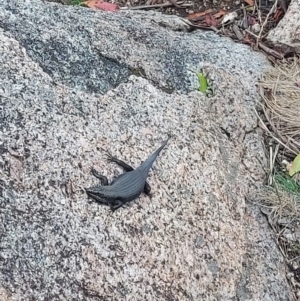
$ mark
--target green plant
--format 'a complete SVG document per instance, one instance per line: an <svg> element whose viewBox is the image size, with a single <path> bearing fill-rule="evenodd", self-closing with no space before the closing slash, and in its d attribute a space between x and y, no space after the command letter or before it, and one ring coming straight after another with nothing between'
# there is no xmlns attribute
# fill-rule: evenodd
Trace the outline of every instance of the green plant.
<svg viewBox="0 0 300 301"><path fill-rule="evenodd" d="M69 5L83 5L81 4L85 1L81 0L68 0L67 3Z"/></svg>
<svg viewBox="0 0 300 301"><path fill-rule="evenodd" d="M198 90L203 93L205 93L207 91L208 85L206 77L201 73L199 73L201 72L197 73L198 81L199 81L199 85Z"/></svg>
<svg viewBox="0 0 300 301"><path fill-rule="evenodd" d="M275 172L274 178L276 183L281 189L290 193L299 194L300 196L300 185L292 178L289 175L282 172Z"/></svg>

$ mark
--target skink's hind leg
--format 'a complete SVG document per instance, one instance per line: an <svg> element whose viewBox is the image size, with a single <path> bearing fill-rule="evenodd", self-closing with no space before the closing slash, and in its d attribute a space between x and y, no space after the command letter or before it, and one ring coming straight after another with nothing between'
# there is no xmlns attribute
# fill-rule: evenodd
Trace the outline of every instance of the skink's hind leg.
<svg viewBox="0 0 300 301"><path fill-rule="evenodd" d="M100 180L102 185L105 186L109 185L108 184L108 180L107 177L106 177L102 175L97 171L95 169L91 169L93 170L91 171L94 176Z"/></svg>
<svg viewBox="0 0 300 301"><path fill-rule="evenodd" d="M107 154L108 160L117 164L120 166L127 172L134 170L135 169L123 161L118 159L110 154L108 151Z"/></svg>
<svg viewBox="0 0 300 301"><path fill-rule="evenodd" d="M123 202L119 200L115 200L114 202L109 204L111 209L113 212L119 208L122 207L123 203Z"/></svg>
<svg viewBox="0 0 300 301"><path fill-rule="evenodd" d="M147 183L149 182L146 182L144 188L144 193L150 197L151 197L151 188L149 184Z"/></svg>

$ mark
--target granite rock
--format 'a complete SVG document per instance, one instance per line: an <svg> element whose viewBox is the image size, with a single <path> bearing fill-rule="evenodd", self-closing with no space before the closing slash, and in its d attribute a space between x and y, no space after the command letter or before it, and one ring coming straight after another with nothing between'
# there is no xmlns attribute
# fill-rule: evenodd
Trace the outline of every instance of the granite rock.
<svg viewBox="0 0 300 301"><path fill-rule="evenodd" d="M259 98L255 85L262 72L271 67L260 53L209 32L190 32L183 20L154 13L132 12L106 13L33 0L0 2L0 115L0 217L0 295L3 300L259 300L291 301L291 292L285 278L284 262L265 219L257 208L248 201L262 182L267 164L253 109ZM144 195L112 214L108 208L88 199L83 188L98 182L89 173L93 166L111 179L123 171L106 160L105 150L136 167L170 134L171 139L156 161L149 176L153 194L151 199ZM209 97L197 91L197 71L207 75L213 94Z"/></svg>

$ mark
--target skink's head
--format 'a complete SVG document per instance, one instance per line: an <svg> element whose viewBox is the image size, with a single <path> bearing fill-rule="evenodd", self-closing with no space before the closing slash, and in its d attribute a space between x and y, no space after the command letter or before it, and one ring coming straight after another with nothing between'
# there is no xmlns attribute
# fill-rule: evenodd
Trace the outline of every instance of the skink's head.
<svg viewBox="0 0 300 301"><path fill-rule="evenodd" d="M86 188L85 189L85 190L88 195L89 196L93 198L97 201L104 204L108 203L107 199L107 194L105 193L105 189L102 188L106 186L92 186L94 187Z"/></svg>

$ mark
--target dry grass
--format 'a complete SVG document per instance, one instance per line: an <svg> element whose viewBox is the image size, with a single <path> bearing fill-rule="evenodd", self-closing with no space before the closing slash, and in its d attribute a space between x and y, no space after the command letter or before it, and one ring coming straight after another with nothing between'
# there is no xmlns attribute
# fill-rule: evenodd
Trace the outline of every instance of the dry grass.
<svg viewBox="0 0 300 301"><path fill-rule="evenodd" d="M264 101L263 111L267 121L267 125L273 134L281 143L285 147L285 152L289 155L297 155L300 151L300 82L300 64L299 59L291 59L291 60L275 67L272 72L267 73L260 83L260 89L261 95Z"/></svg>
<svg viewBox="0 0 300 301"><path fill-rule="evenodd" d="M293 220L299 218L300 208L300 199L298 194L292 194L275 184L275 188L268 187L262 192L260 194L260 199L263 199L262 207L268 209L269 213L272 214L274 220L279 220L283 218Z"/></svg>
<svg viewBox="0 0 300 301"><path fill-rule="evenodd" d="M263 99L262 110L264 117L259 117L261 127L265 130L269 149L268 153L269 159L269 169L268 186L262 191L258 197L261 207L263 213L267 215L269 223L277 235L277 243L282 253L285 257L291 273L287 273L288 278L295 291L295 296L298 296L300 284L299 278L300 254L300 185L295 178L290 178L286 170L284 172L283 160L290 161L294 159L300 152L300 64L299 59L294 58L284 62L280 65L275 66L272 71L268 72L261 81L259 85L260 93Z"/></svg>

